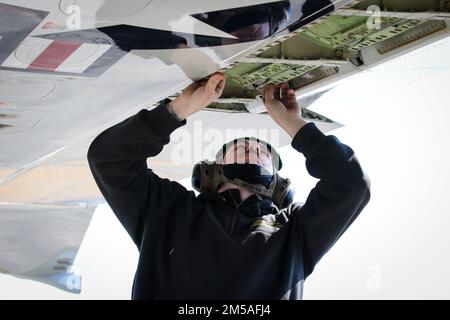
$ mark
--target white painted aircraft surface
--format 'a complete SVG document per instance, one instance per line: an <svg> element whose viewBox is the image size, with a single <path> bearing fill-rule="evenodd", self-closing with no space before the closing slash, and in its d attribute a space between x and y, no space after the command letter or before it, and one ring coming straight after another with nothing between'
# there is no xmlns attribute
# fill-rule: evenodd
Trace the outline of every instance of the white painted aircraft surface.
<svg viewBox="0 0 450 320"><path fill-rule="evenodd" d="M287 81L296 91L305 117L317 123L324 132L338 128L343 125L307 108L346 77L365 72L373 67L449 35L449 2L424 0L354 1L305 0L275 1L135 0L131 1L107 0L16 0L0 2L0 272L47 283L70 292L81 292L81 276L72 272L72 265L96 206L103 201L87 167L86 150L93 138L103 130L144 108L151 108L161 100L174 97L191 82L204 78L217 71L225 72L228 84L223 96L211 107L193 116L185 128L192 134L190 142L206 144L198 130L218 129L223 132L252 130L276 146L286 145L290 141L283 133L271 134L275 126L262 107L259 94L263 84ZM173 179L188 177L193 164L206 156L197 151L177 162L172 148L168 147L156 158L148 161L158 174ZM225 135L208 148L213 150L231 137Z"/></svg>

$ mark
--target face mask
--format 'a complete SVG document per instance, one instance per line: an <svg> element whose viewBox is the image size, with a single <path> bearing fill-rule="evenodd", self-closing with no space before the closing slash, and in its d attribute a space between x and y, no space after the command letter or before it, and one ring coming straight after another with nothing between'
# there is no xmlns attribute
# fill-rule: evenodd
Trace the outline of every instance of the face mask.
<svg viewBox="0 0 450 320"><path fill-rule="evenodd" d="M254 164L224 164L223 167L223 175L229 179L239 179L244 181L250 184L260 184L267 188L269 188L273 180L273 175L265 168L261 166Z"/></svg>

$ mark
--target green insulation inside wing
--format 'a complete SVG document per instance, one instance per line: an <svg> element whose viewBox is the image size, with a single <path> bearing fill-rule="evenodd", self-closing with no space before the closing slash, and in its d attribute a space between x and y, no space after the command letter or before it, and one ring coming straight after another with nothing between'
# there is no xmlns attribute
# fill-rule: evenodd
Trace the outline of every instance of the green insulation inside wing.
<svg viewBox="0 0 450 320"><path fill-rule="evenodd" d="M261 88L270 83L278 84L280 83L289 81L302 75L318 67L313 65L302 65L285 63L281 64L277 63L239 63L238 65L226 71L225 73L227 80L244 87L254 89Z"/></svg>

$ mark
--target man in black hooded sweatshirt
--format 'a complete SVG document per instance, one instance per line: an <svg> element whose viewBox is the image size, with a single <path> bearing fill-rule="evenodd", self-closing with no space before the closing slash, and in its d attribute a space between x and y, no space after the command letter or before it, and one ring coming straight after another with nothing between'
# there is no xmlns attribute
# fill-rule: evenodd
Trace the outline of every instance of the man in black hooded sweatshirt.
<svg viewBox="0 0 450 320"><path fill-rule="evenodd" d="M361 212L370 199L370 183L363 171L352 149L333 136L326 136L312 123L307 123L301 116L294 92L284 84L280 86L270 85L264 88L263 99L269 114L292 138L292 147L305 156L307 171L320 180L310 193L304 204L292 204L286 209L279 208L267 197L260 196L239 185L224 183L216 190L201 193L197 196L176 182L158 177L147 165L146 158L157 156L169 141L170 133L185 124L188 116L204 108L221 95L225 82L223 74L213 74L206 83L193 83L175 101L162 103L152 111L144 110L101 133L90 146L88 154L89 164L97 184L108 203L137 246L140 254L132 292L132 299L302 299L303 281L310 275L318 261L333 245ZM263 145L253 140L242 140L231 148L231 157L227 150L220 161L226 166L241 159L250 160L273 174L280 166L270 164L273 154L267 151Z"/></svg>

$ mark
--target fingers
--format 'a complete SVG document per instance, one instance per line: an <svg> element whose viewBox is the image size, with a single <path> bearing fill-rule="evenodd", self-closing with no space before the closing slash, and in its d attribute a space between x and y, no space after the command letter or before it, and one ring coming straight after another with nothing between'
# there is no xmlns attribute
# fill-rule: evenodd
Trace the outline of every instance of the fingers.
<svg viewBox="0 0 450 320"><path fill-rule="evenodd" d="M270 84L264 87L262 95L264 105L265 105L268 110L270 109L273 112L277 111L282 111L295 113L299 109L297 101L296 93L294 89L290 89L288 83L283 83L278 85Z"/></svg>
<svg viewBox="0 0 450 320"><path fill-rule="evenodd" d="M290 89L288 83L283 83L279 85L280 94L280 99L283 100L289 100L296 97L294 89Z"/></svg>
<svg viewBox="0 0 450 320"><path fill-rule="evenodd" d="M282 99L283 103L287 105L288 106L293 105L291 104L296 103L297 99L296 95L295 90L291 89L288 89Z"/></svg>
<svg viewBox="0 0 450 320"><path fill-rule="evenodd" d="M224 79L220 80L216 87L216 92L218 96L222 96L221 95L225 87L226 79L225 81L225 77Z"/></svg>
<svg viewBox="0 0 450 320"><path fill-rule="evenodd" d="M265 86L263 90L263 100L265 103L269 103L274 100L275 88L276 87L272 84L268 84L270 85Z"/></svg>
<svg viewBox="0 0 450 320"><path fill-rule="evenodd" d="M279 90L279 98L282 99L286 97L288 93L289 87L287 83L282 83L281 85L280 83Z"/></svg>
<svg viewBox="0 0 450 320"><path fill-rule="evenodd" d="M288 83L285 82L280 84L275 87L275 99L281 101L286 108L290 108L293 104L296 104L297 99L296 94L294 89L290 89Z"/></svg>
<svg viewBox="0 0 450 320"><path fill-rule="evenodd" d="M263 92L263 100L267 99L268 101L273 100L284 100L285 98L289 98L293 96L295 97L295 90L291 89L289 89L288 83L283 83L278 85L270 84L264 87Z"/></svg>

